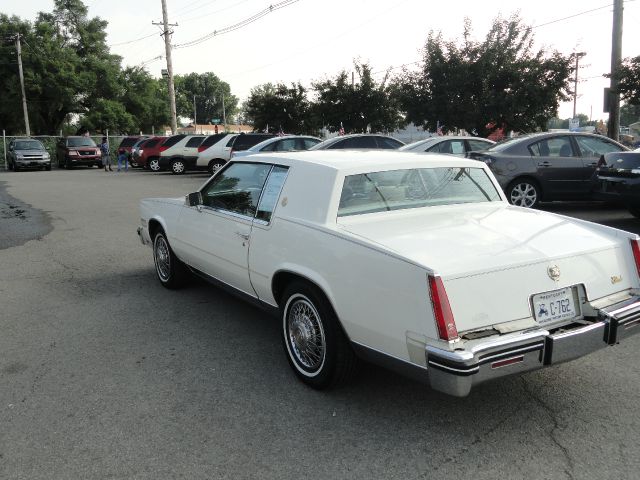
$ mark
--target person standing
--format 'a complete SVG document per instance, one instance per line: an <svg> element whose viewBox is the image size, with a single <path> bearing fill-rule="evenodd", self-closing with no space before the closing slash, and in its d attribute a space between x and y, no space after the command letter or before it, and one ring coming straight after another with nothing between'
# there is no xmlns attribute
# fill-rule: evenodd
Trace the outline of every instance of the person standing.
<svg viewBox="0 0 640 480"><path fill-rule="evenodd" d="M124 167L124 172L128 171L128 167L127 156L126 152L124 148L120 148L118 151L117 167L117 171L120 172L121 170L121 165L125 166Z"/></svg>
<svg viewBox="0 0 640 480"><path fill-rule="evenodd" d="M110 151L108 141L106 136L103 135L101 145L100 143L100 148L102 156L102 164L105 171L112 171L111 164Z"/></svg>

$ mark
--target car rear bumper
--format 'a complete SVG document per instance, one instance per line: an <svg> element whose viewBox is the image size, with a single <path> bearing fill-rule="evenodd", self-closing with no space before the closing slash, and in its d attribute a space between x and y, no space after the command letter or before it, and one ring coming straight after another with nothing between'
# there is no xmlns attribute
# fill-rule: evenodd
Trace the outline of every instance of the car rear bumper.
<svg viewBox="0 0 640 480"><path fill-rule="evenodd" d="M493 379L526 372L569 361L618 343L630 336L640 332L640 296L632 298L599 310L597 318L593 318L586 322L573 324L554 331L542 329L520 333L509 334L498 340L493 339L483 343L477 343L470 349L450 351L430 346L426 346L427 366L429 382L432 388L454 396L462 397L468 395L472 387Z"/></svg>
<svg viewBox="0 0 640 480"><path fill-rule="evenodd" d="M150 236L147 229L140 225L137 229L137 233L142 244L145 245L150 245L151 241Z"/></svg>

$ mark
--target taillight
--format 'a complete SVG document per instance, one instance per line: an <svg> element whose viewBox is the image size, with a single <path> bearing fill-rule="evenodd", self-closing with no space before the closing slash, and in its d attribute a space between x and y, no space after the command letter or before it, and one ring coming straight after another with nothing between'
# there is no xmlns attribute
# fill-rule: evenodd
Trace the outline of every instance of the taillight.
<svg viewBox="0 0 640 480"><path fill-rule="evenodd" d="M198 151L199 153L202 152L208 148L208 146L202 146L202 145L198 147Z"/></svg>
<svg viewBox="0 0 640 480"><path fill-rule="evenodd" d="M429 285L429 290L435 319L438 330L439 338L448 341L458 339L458 334L451 308L441 277L428 275Z"/></svg>
<svg viewBox="0 0 640 480"><path fill-rule="evenodd" d="M634 259L636 268L639 276L640 276L640 240L635 239L631 239L630 241Z"/></svg>
<svg viewBox="0 0 640 480"><path fill-rule="evenodd" d="M163 152L167 150L170 147L166 146L160 146L159 148L159 152Z"/></svg>

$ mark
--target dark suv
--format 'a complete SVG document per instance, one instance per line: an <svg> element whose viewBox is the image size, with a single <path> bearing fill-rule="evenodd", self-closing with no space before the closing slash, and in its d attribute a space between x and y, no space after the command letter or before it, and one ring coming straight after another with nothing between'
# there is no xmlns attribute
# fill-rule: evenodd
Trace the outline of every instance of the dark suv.
<svg viewBox="0 0 640 480"><path fill-rule="evenodd" d="M74 166L83 165L90 167L94 165L101 169L102 165L102 158L100 150L94 141L90 137L80 136L70 136L58 140L56 148L58 167L70 169Z"/></svg>

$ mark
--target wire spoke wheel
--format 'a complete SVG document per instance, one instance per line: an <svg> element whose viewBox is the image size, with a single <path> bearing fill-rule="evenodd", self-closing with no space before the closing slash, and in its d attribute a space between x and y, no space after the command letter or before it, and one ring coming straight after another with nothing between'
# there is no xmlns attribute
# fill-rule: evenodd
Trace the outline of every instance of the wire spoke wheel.
<svg viewBox="0 0 640 480"><path fill-rule="evenodd" d="M319 313L311 302L304 297L300 296L291 303L289 307L286 321L288 341L293 359L298 365L302 369L311 374L320 370L324 363L326 355L326 341L324 329Z"/></svg>
<svg viewBox="0 0 640 480"><path fill-rule="evenodd" d="M169 247L164 236L159 235L156 239L154 247L154 258L158 275L163 282L169 281L171 273L171 260Z"/></svg>

